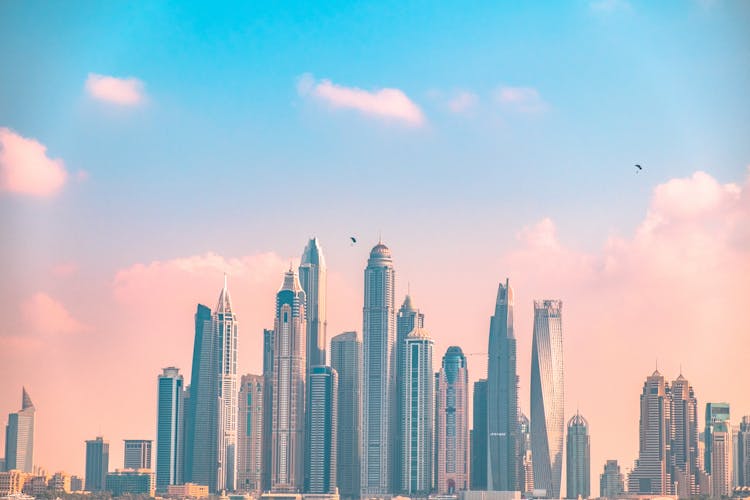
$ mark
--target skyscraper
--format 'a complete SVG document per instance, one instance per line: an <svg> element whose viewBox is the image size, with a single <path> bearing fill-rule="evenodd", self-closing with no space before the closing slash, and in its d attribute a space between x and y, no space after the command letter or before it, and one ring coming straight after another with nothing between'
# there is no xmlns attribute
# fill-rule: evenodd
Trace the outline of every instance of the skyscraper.
<svg viewBox="0 0 750 500"><path fill-rule="evenodd" d="M262 491L269 491L271 487L272 463L271 459L273 454L272 440L273 402L274 330L272 329L264 329L263 336L263 379L264 383L263 406L263 426L261 463L261 487Z"/></svg>
<svg viewBox="0 0 750 500"><path fill-rule="evenodd" d="M607 460L605 464L603 473L600 476L600 498L610 498L612 499L620 497L624 492L624 480L617 460Z"/></svg>
<svg viewBox="0 0 750 500"><path fill-rule="evenodd" d="M519 488L521 492L533 492L534 488L533 463L533 458L531 448L530 422L524 413L520 413L519 420L519 453L520 455Z"/></svg>
<svg viewBox="0 0 750 500"><path fill-rule="evenodd" d="M567 472L566 476L567 494L566 498L588 498L590 495L590 440L587 420L577 412L569 421L567 427Z"/></svg>
<svg viewBox="0 0 750 500"><path fill-rule="evenodd" d="M532 349L530 401L531 407L530 421L531 427L531 440L535 488L546 490L546 495L550 498L559 498L560 492L564 427L564 393L562 331L562 302L558 300L536 300L534 304L534 319Z"/></svg>
<svg viewBox="0 0 750 500"><path fill-rule="evenodd" d="M516 342L513 325L513 291L507 278L505 284L499 283L494 314L491 319L489 337L488 362L488 471L487 490L512 491L518 490L519 469L518 464L519 453L518 444L518 406L516 362Z"/></svg>
<svg viewBox="0 0 750 500"><path fill-rule="evenodd" d="M327 276L325 260L318 239L313 237L305 247L299 268L299 279L306 296L306 342L307 346L306 371L309 373L311 366L326 365L326 308Z"/></svg>
<svg viewBox="0 0 750 500"><path fill-rule="evenodd" d="M337 449L337 414L338 376L336 371L328 366L312 366L309 374L310 388L308 392L310 396L308 413L310 417L307 437L310 441L308 448L307 471L305 489L307 493L318 494L336 493Z"/></svg>
<svg viewBox="0 0 750 500"><path fill-rule="evenodd" d="M362 375L362 343L355 332L346 332L331 338L331 366L338 374L338 385L337 402L338 406L337 431L337 482L341 497L346 498L358 498L360 493L360 459L361 417L360 406Z"/></svg>
<svg viewBox="0 0 750 500"><path fill-rule="evenodd" d="M697 411L697 401L692 387L681 373L673 382L669 394L671 401L671 416L670 421L671 429L670 458L671 469L670 473L671 483L676 486L674 493L683 498L700 494L698 438Z"/></svg>
<svg viewBox="0 0 750 500"><path fill-rule="evenodd" d="M225 274L224 282L213 317L213 327L216 337L218 368L219 429L218 434L218 475L216 483L216 491L227 490L232 491L236 489L237 472L236 461L237 421L238 414L237 357L238 322L233 310Z"/></svg>
<svg viewBox="0 0 750 500"><path fill-rule="evenodd" d="M247 374L241 377L238 401L239 410L237 448L237 490L256 494L257 499L261 490L261 463L263 439L264 415L264 377L259 375Z"/></svg>
<svg viewBox="0 0 750 500"><path fill-rule="evenodd" d="M427 331L421 328L416 328L405 338L406 350L403 367L404 377L402 391L404 413L401 423L401 486L400 490L407 495L426 495L430 492L432 484L432 468L433 450L432 445L434 406L433 399L433 383L432 358L433 342Z"/></svg>
<svg viewBox="0 0 750 500"><path fill-rule="evenodd" d="M737 453L737 484L741 487L750 487L750 416L743 416L739 427Z"/></svg>
<svg viewBox="0 0 750 500"><path fill-rule="evenodd" d="M664 495L670 494L671 479L668 467L668 459L670 452L670 418L671 406L664 377L657 370L646 379L640 399L639 450L639 456L635 466L628 478L628 489L629 493Z"/></svg>
<svg viewBox="0 0 750 500"><path fill-rule="evenodd" d="M130 440L126 439L124 442L124 457L123 464L125 469L151 469L152 465L152 440Z"/></svg>
<svg viewBox="0 0 750 500"><path fill-rule="evenodd" d="M302 289L297 274L291 269L285 273L283 284L276 298L276 310L274 336L273 394L272 413L272 446L271 489L275 492L297 493L302 491L304 484L305 391L306 359L305 293Z"/></svg>
<svg viewBox="0 0 750 500"><path fill-rule="evenodd" d="M705 467L711 478L712 497L731 496L732 464L732 431L730 421L730 408L728 403L706 403L706 428L705 432L706 450Z"/></svg>
<svg viewBox="0 0 750 500"><path fill-rule="evenodd" d="M166 492L169 485L183 484L183 448L184 382L183 377L176 367L163 368L163 372L158 378L157 458L156 471L156 489L160 492ZM150 441L149 444L149 464L146 468L150 469ZM137 469L141 467L131 467Z"/></svg>
<svg viewBox="0 0 750 500"><path fill-rule="evenodd" d="M469 391L467 361L460 347L450 346L443 358L441 368L437 375L436 400L435 443L437 468L436 487L438 494L454 494L461 490L469 490L469 429L468 425L469 407Z"/></svg>
<svg viewBox="0 0 750 500"><path fill-rule="evenodd" d="M395 273L390 250L383 243L378 243L371 251L364 275L363 342L363 438L361 460L362 467L361 488L363 497L385 495L389 494L392 488L391 450L393 443L392 427L394 390L393 367L393 348L395 329L395 305L394 301Z"/></svg>
<svg viewBox="0 0 750 500"><path fill-rule="evenodd" d="M24 386L22 389L22 406L20 411L8 414L8 423L6 427L5 456L5 470L17 470L29 473L33 472L34 423L35 417L35 408Z"/></svg>
<svg viewBox="0 0 750 500"><path fill-rule="evenodd" d="M95 439L86 441L86 464L85 487L86 491L94 492L103 491L106 485L106 477L108 473L109 455L109 443L103 440L102 436Z"/></svg>
<svg viewBox="0 0 750 500"><path fill-rule="evenodd" d="M403 398L402 390L405 376L402 369L406 347L405 340L408 334L416 328L424 328L424 314L420 313L413 303L411 295L407 294L402 305L397 312L396 321L396 339L394 344L395 360L393 368L395 384L394 405L394 415L393 444L392 451L393 455L392 472L394 491L400 491L401 485L400 475L402 468L402 450L398 443L402 442L401 429L401 423L404 417Z"/></svg>
<svg viewBox="0 0 750 500"><path fill-rule="evenodd" d="M472 490L478 490L482 491L487 489L487 441L487 379L480 379L474 383L473 392L473 424L471 434L471 449L470 484Z"/></svg>

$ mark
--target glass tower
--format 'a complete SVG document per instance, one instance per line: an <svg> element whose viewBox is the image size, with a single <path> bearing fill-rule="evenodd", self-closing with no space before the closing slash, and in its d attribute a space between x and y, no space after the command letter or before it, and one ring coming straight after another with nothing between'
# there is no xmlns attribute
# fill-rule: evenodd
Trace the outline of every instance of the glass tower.
<svg viewBox="0 0 750 500"><path fill-rule="evenodd" d="M450 346L443 357L442 366L437 375L436 394L435 430L436 466L437 471L436 486L438 494L455 494L459 491L469 489L469 465L468 456L469 448L468 411L469 392L467 362L461 348L457 346Z"/></svg>
<svg viewBox="0 0 750 500"><path fill-rule="evenodd" d="M22 389L22 408L17 412L9 414L6 429L5 456L5 470L17 470L29 473L33 472L33 455L34 433L35 408L24 386Z"/></svg>
<svg viewBox="0 0 750 500"><path fill-rule="evenodd" d="M156 490L160 492L167 492L168 486L184 483L182 475L183 471L183 406L184 402L183 377L175 367L163 368L163 372L158 378L157 438L156 465ZM147 440L148 446L148 464L150 469L151 442ZM126 454L128 445L126 441ZM141 467L131 467L136 469Z"/></svg>

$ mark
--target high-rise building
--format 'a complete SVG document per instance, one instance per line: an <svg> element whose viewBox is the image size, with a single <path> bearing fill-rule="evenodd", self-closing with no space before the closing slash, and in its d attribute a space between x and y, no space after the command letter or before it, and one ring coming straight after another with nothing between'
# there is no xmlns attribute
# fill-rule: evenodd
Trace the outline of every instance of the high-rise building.
<svg viewBox="0 0 750 500"><path fill-rule="evenodd" d="M273 395L274 329L264 329L263 336L263 379L264 383L263 404L263 420L262 443L261 466L261 487L262 491L270 491L271 487L272 464L271 459L273 454L272 447Z"/></svg>
<svg viewBox="0 0 750 500"><path fill-rule="evenodd" d="M103 491L106 486L106 478L108 473L109 457L109 443L100 436L95 439L86 441L86 463L85 486L86 491L94 492Z"/></svg>
<svg viewBox="0 0 750 500"><path fill-rule="evenodd" d="M21 410L8 414L8 423L6 427L5 456L5 470L16 470L28 473L33 472L34 423L35 408L24 386L22 389L22 401Z"/></svg>
<svg viewBox="0 0 750 500"><path fill-rule="evenodd" d="M308 450L305 491L311 494L331 494L336 493L337 449L337 414L338 376L336 371L328 366L312 366L309 375L310 387L308 392L310 396L308 411L309 416L307 437L310 441L307 448Z"/></svg>
<svg viewBox="0 0 750 500"><path fill-rule="evenodd" d="M361 416L360 407L362 376L362 343L355 332L346 332L331 338L331 366L338 374L337 411L337 482L340 495L346 499L359 498L360 492L360 458Z"/></svg>
<svg viewBox="0 0 750 500"><path fill-rule="evenodd" d="M404 417L403 398L402 390L405 376L402 369L406 347L406 337L416 328L424 328L424 315L414 306L411 294L407 293L403 303L397 312L396 321L396 337L393 349L395 353L395 362L393 366L393 377L395 381L394 408L394 422L392 451L393 455L392 471L393 485L393 491L400 491L401 485L401 479L400 475L403 461L401 443L402 439L401 432L401 423Z"/></svg>
<svg viewBox="0 0 750 500"><path fill-rule="evenodd" d="M619 498L624 492L624 480L617 460L607 460L605 464L603 472L600 476L600 498L608 498L612 499Z"/></svg>
<svg viewBox="0 0 750 500"><path fill-rule="evenodd" d="M224 282L213 317L213 324L217 342L219 419L218 442L218 475L216 485L217 491L225 490L235 491L237 483L237 463L236 458L238 403L237 356L238 327L237 318L233 311L225 274Z"/></svg>
<svg viewBox="0 0 750 500"><path fill-rule="evenodd" d="M566 480L567 490L567 494L566 498L588 498L590 495L590 439L588 425L587 421L578 412L569 421L567 427L567 455L566 459L567 469Z"/></svg>
<svg viewBox="0 0 750 500"><path fill-rule="evenodd" d="M533 468L533 458L531 448L530 422L524 413L520 413L519 420L519 437L518 441L519 445L520 462L519 481L519 491L531 493L534 489Z"/></svg>
<svg viewBox="0 0 750 500"><path fill-rule="evenodd" d="M534 305L534 319L532 349L530 402L531 406L530 422L531 426L531 440L534 475L534 485L537 490L544 490L549 498L558 498L560 493L563 453L564 421L564 393L562 321L562 300L535 300Z"/></svg>
<svg viewBox="0 0 750 500"><path fill-rule="evenodd" d="M304 487L305 423L306 330L305 321L306 316L305 307L306 299L296 272L291 269L285 273L283 284L277 295L274 334L273 399L272 408L272 447L271 490L280 493L300 493Z"/></svg>
<svg viewBox="0 0 750 500"><path fill-rule="evenodd" d="M261 492L261 470L264 406L264 377L259 375L247 374L241 377L238 401L239 414L238 423L237 454L237 471L238 480L236 489L243 492L254 493L258 499Z"/></svg>
<svg viewBox="0 0 750 500"><path fill-rule="evenodd" d="M718 498L732 495L732 430L730 422L730 406L726 403L706 403L706 427L705 434L706 450L705 467L711 478L712 497Z"/></svg>
<svg viewBox="0 0 750 500"><path fill-rule="evenodd" d="M671 480L668 461L670 454L670 430L671 408L670 399L664 377L657 370L646 379L640 399L639 450L639 457L633 469L628 478L628 493L648 495L666 495L671 493Z"/></svg>
<svg viewBox="0 0 750 500"><path fill-rule="evenodd" d="M739 426L737 452L737 486L742 487L750 487L750 415L743 416Z"/></svg>
<svg viewBox="0 0 750 500"><path fill-rule="evenodd" d="M156 469L156 490L166 493L169 485L183 484L184 480L183 476L184 468L183 460L184 456L184 428L184 380L177 367L166 367L158 378L157 458ZM151 443L149 442L148 465L144 467L125 467L135 469L150 469L150 451Z"/></svg>
<svg viewBox="0 0 750 500"><path fill-rule="evenodd" d="M152 461L152 440L135 440L125 439L123 448L124 452L123 466L127 469L151 469Z"/></svg>
<svg viewBox="0 0 750 500"><path fill-rule="evenodd" d="M416 327L406 338L406 353L402 367L405 376L401 393L403 398L402 405L405 411L401 423L401 481L400 491L408 495L426 496L430 492L432 485L432 468L433 451L432 444L434 408L433 391L434 387L432 361L433 341L426 330Z"/></svg>
<svg viewBox="0 0 750 500"><path fill-rule="evenodd" d="M499 283L494 313L491 319L489 336L488 365L488 490L511 491L518 490L519 469L518 464L519 455L518 442L518 382L516 370L516 341L513 324L513 291L507 278L505 284Z"/></svg>
<svg viewBox="0 0 750 500"><path fill-rule="evenodd" d="M309 373L311 366L326 365L326 330L327 326L326 317L327 274L325 261L320 244L317 238L311 238L307 244L303 252L299 268L299 279L306 298L306 342L307 348L306 369Z"/></svg>
<svg viewBox="0 0 750 500"><path fill-rule="evenodd" d="M441 368L437 375L436 394L435 431L436 467L437 471L436 488L438 494L455 494L459 491L469 489L469 428L468 424L469 410L469 391L467 361L460 347L450 346L443 358Z"/></svg>
<svg viewBox="0 0 750 500"><path fill-rule="evenodd" d="M185 437L185 481L208 486L210 491L216 491L216 464L218 433L218 387L216 361L217 344L213 329L211 309L206 306L198 304L195 316L195 331L190 390L189 405L186 416L187 423Z"/></svg>
<svg viewBox="0 0 750 500"><path fill-rule="evenodd" d="M681 373L676 380L674 380L668 393L671 401L670 420L671 430L670 434L671 438L670 449L671 457L669 461L671 466L670 475L675 494L681 498L685 498L699 495L700 477L698 442L697 401L692 387Z"/></svg>
<svg viewBox="0 0 750 500"><path fill-rule="evenodd" d="M471 447L470 484L471 490L477 490L482 491L487 490L487 433L487 379L480 379L474 383L473 390L473 421L471 435Z"/></svg>
<svg viewBox="0 0 750 500"><path fill-rule="evenodd" d="M361 461L361 493L363 497L388 495L392 489L392 468L393 426L394 370L393 347L395 331L395 273L390 248L379 242L371 251L364 275L363 342L363 429Z"/></svg>

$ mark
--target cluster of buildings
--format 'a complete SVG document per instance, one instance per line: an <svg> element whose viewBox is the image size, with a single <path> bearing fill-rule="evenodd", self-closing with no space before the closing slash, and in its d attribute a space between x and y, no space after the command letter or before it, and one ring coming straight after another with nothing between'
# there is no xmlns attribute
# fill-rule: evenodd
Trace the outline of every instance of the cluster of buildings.
<svg viewBox="0 0 750 500"><path fill-rule="evenodd" d="M469 387L468 357L458 345L447 348L434 372L433 340L425 326L425 318L408 293L397 310L392 252L381 241L371 250L364 273L363 332L344 332L328 340L326 317L326 264L318 239L311 239L304 250L299 268L286 271L276 298L273 327L263 332L262 374L237 374L238 322L225 278L215 309L197 305L190 384L176 367L165 368L159 376L155 467L151 468L152 440L125 440L124 468L109 472L109 444L101 437L86 442L86 482L58 473L45 482L71 489L180 497L201 497L225 492L267 500L328 500L406 496L471 500L591 497L589 422L578 412L565 423L562 315L561 300L535 300L530 377L530 415L523 415L518 404L517 344L514 328L514 296L508 279L499 285L488 336L487 375ZM629 496L731 496L733 486L750 486L750 417L745 417L735 433L730 423L728 404L708 403L704 433L698 429L698 404L692 387L681 374L670 386L658 371L647 378L641 395L639 457L627 479L615 460L607 460L600 478L600 496L610 498ZM0 496L18 492L34 494L33 479L33 404L24 389L22 409L8 419L5 460L0 471ZM560 490L564 461L566 465L566 491Z"/></svg>

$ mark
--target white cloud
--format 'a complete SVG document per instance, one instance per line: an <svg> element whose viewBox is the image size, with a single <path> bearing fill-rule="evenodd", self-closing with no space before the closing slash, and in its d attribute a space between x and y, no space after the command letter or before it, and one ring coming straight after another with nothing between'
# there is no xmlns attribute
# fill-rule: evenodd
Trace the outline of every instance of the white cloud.
<svg viewBox="0 0 750 500"><path fill-rule="evenodd" d="M33 295L21 305L21 314L27 327L34 333L42 335L67 334L85 331L89 328L72 316L62 303L43 292L38 292Z"/></svg>
<svg viewBox="0 0 750 500"><path fill-rule="evenodd" d="M46 146L34 139L22 137L9 129L0 127L0 191L4 191L41 197L54 195L62 188L66 181L68 174L62 160L49 158L46 153Z"/></svg>
<svg viewBox="0 0 750 500"><path fill-rule="evenodd" d="M109 76L90 73L85 83L85 87L90 96L95 99L112 103L124 106L135 106L145 101L144 85L142 81L136 78L120 78Z"/></svg>
<svg viewBox="0 0 750 500"><path fill-rule="evenodd" d="M448 108L455 113L465 113L473 109L477 104L479 100L477 94L467 91L458 91L448 102Z"/></svg>
<svg viewBox="0 0 750 500"><path fill-rule="evenodd" d="M498 103L503 106L522 113L539 113L547 110L547 105L535 88L526 87L500 86L495 92L495 98Z"/></svg>

